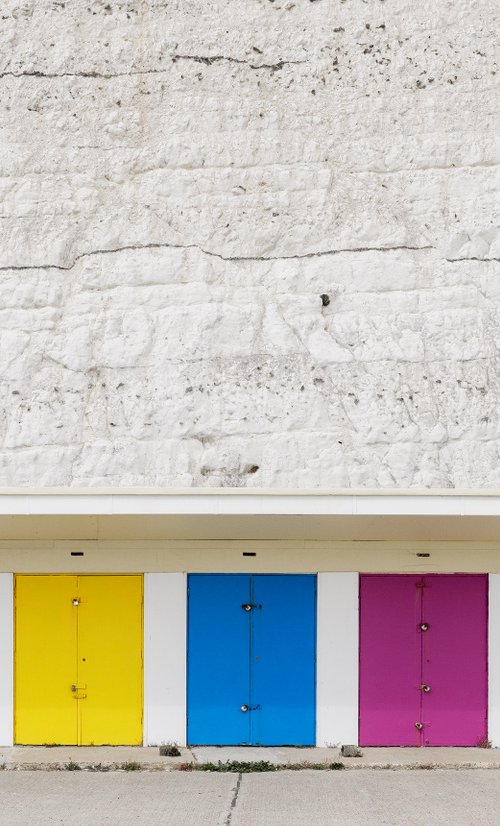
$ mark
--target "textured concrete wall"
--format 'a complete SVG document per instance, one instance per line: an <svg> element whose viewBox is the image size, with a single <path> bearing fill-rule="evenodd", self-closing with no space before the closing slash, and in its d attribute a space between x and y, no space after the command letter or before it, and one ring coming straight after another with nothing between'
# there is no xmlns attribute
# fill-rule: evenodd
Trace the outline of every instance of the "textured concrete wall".
<svg viewBox="0 0 500 826"><path fill-rule="evenodd" d="M500 272L500 237L495 231L495 39L495 1L481 0L179 0L3 0L0 23L1 213L0 256L0 485L355 486L500 486Z"/></svg>

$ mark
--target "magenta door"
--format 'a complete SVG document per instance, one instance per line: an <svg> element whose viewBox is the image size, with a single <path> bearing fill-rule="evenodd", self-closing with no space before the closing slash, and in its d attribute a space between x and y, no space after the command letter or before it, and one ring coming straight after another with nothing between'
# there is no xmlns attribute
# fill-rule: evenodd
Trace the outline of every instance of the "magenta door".
<svg viewBox="0 0 500 826"><path fill-rule="evenodd" d="M428 575L362 575L360 581L360 744L407 746L421 745L450 746L474 746L487 738L487 575L447 575L433 574Z"/></svg>

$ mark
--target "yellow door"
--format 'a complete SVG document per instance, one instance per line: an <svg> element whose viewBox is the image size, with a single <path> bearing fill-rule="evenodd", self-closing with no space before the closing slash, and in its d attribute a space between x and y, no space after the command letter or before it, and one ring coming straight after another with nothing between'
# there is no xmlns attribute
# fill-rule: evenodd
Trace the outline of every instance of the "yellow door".
<svg viewBox="0 0 500 826"><path fill-rule="evenodd" d="M77 707L71 687L75 680L77 637L77 614L71 600L77 596L77 576L16 576L15 671L15 742L25 744L76 744L77 724Z"/></svg>
<svg viewBox="0 0 500 826"><path fill-rule="evenodd" d="M15 742L21 744L142 744L142 577L138 575L20 576L16 576Z"/></svg>
<svg viewBox="0 0 500 826"><path fill-rule="evenodd" d="M78 637L78 684L86 697L79 702L79 743L83 745L118 744L140 745L142 741L142 576L79 576Z"/></svg>

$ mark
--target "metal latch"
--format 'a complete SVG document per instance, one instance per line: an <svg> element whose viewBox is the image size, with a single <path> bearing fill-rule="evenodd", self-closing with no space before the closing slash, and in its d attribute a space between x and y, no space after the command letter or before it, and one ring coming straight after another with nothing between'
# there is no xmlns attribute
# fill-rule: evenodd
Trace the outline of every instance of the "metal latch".
<svg viewBox="0 0 500 826"><path fill-rule="evenodd" d="M253 706L246 705L248 704L243 704L240 708L241 711L245 713L249 711L256 710L260 710L262 705L258 704Z"/></svg>

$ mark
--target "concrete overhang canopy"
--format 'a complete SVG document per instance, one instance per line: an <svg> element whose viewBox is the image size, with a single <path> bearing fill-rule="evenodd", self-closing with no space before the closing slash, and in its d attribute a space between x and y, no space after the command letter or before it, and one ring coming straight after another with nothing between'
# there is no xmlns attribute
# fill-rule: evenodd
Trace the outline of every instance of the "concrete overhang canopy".
<svg viewBox="0 0 500 826"><path fill-rule="evenodd" d="M174 490L133 488L79 489L0 489L0 540L46 539L125 540L257 540L382 541L500 541L500 491L414 490L275 490L223 488Z"/></svg>

